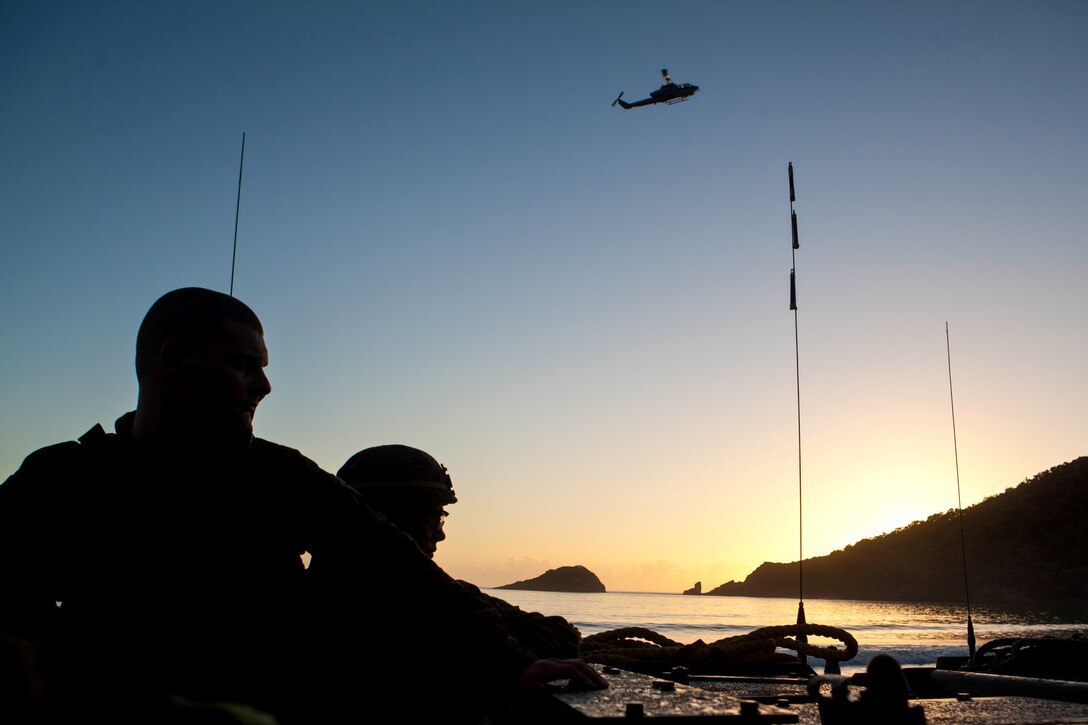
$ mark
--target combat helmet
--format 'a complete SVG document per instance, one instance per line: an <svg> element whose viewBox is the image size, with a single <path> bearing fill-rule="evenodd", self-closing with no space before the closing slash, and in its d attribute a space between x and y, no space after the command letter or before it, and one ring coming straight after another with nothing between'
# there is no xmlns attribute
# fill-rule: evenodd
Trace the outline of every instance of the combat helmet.
<svg viewBox="0 0 1088 725"><path fill-rule="evenodd" d="M347 460L337 473L338 477L368 498L410 497L418 501L435 504L439 507L457 502L451 479L445 466L423 450L400 444L389 444L371 447L360 451Z"/></svg>

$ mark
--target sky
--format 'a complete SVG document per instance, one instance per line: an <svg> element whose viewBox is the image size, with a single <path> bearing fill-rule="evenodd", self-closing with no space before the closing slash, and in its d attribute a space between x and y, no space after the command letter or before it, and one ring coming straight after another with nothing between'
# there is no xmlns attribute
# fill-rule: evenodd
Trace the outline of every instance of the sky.
<svg viewBox="0 0 1088 725"><path fill-rule="evenodd" d="M423 448L448 467L457 493L437 560L453 576L494 587L565 565L587 565L611 591L673 592L742 579L761 563L821 555L922 518L976 502L1088 452L1085 202L1088 198L1088 4L1081 2L643 2L69 2L6 0L0 14L0 477L14 472L29 452L111 422L135 405L134 340L141 317L160 294L184 285L234 291L264 322L273 390L255 416L256 435L296 448L333 473L355 450L390 442ZM611 101L642 99L662 83L661 70L701 88L689 102L623 110ZM791 249L787 166L794 165L800 249ZM232 257L243 133L245 150L236 257ZM789 310L789 273L796 266L798 311Z"/></svg>

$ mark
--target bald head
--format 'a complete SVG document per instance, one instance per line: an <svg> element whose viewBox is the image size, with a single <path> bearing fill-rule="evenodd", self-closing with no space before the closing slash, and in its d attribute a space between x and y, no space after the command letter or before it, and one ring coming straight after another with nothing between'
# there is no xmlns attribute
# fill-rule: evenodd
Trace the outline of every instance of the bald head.
<svg viewBox="0 0 1088 725"><path fill-rule="evenodd" d="M197 346L219 341L227 334L228 324L232 322L254 330L263 336L263 328L255 313L241 301L220 292L202 288L191 287L178 289L165 294L153 304L143 319L137 335L135 364L138 379L143 381L151 370L155 359L166 342L171 341L188 346Z"/></svg>
<svg viewBox="0 0 1088 725"><path fill-rule="evenodd" d="M137 439L194 443L218 447L245 444L252 438L252 423L257 406L272 389L263 370L269 361L260 322L252 310L242 302L222 293L200 288L183 288L167 293L154 303L144 318L137 336L136 369L139 382L139 399L131 433Z"/></svg>

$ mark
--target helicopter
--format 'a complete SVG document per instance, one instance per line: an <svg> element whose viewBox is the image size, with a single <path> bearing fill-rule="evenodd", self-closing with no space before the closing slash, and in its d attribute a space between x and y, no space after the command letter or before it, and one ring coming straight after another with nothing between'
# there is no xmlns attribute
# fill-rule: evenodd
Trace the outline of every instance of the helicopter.
<svg viewBox="0 0 1088 725"><path fill-rule="evenodd" d="M637 107L661 103L669 105L689 100L700 88L690 83L677 84L673 83L666 69L662 69L661 73L665 83L657 90L650 93L651 97L631 103L626 102L622 100L623 92L620 93L616 100L612 104L613 108L617 103L625 110Z"/></svg>

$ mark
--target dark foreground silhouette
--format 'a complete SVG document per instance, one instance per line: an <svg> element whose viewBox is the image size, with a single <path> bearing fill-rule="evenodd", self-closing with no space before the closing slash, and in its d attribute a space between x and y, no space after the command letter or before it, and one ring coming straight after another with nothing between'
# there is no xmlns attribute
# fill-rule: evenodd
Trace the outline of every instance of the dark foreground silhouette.
<svg viewBox="0 0 1088 725"><path fill-rule="evenodd" d="M446 507L458 502L447 468L425 451L401 444L386 444L367 448L356 453L339 469L338 476L356 491L371 508L385 516L399 528L409 534L421 549L432 559L441 541L445 541L444 522L448 515ZM473 584L458 579L459 584L494 606L510 634L539 657L572 658L579 656L580 631L562 617L524 610L501 599L484 594Z"/></svg>
<svg viewBox="0 0 1088 725"><path fill-rule="evenodd" d="M177 725L208 706L226 702L272 716L282 725L350 722L471 718L564 676L603 686L601 677L579 660L541 659L513 637L489 599L451 579L402 531L371 510L352 489L295 450L253 437L256 407L272 389L264 371L269 358L259 318L241 302L218 292L188 287L162 296L145 315L136 340L137 409L118 418L113 434L96 425L79 439L34 451L0 489L0 722L99 722ZM428 683L428 698L417 697L420 681ZM312 554L309 570L299 557Z"/></svg>

